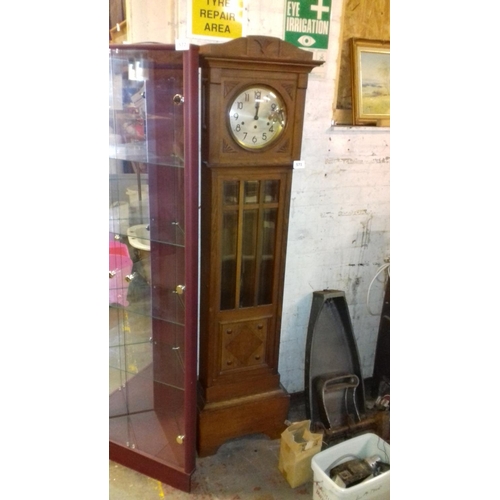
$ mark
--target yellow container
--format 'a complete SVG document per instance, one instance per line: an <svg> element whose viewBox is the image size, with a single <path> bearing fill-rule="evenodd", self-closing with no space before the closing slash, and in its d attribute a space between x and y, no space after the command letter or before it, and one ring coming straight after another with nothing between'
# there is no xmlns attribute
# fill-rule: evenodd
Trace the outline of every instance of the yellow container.
<svg viewBox="0 0 500 500"><path fill-rule="evenodd" d="M279 463L278 468L293 489L311 480L313 476L313 472L311 468L311 461L314 455L321 451L323 434L310 432L310 420L304 420L304 421L292 423L281 435Z"/></svg>

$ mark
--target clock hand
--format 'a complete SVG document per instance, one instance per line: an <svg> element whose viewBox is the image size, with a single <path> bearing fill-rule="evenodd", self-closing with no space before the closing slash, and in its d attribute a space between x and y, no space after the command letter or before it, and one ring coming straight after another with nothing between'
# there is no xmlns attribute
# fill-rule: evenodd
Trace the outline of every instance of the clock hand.
<svg viewBox="0 0 500 500"><path fill-rule="evenodd" d="M260 102L257 102L255 105L256 110L254 118L254 120L258 120L259 118L258 114L260 105Z"/></svg>

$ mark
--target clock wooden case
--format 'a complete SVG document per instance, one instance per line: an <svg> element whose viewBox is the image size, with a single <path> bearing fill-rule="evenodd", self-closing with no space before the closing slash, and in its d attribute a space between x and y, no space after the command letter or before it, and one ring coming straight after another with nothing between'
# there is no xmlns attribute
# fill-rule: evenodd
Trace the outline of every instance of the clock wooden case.
<svg viewBox="0 0 500 500"><path fill-rule="evenodd" d="M263 433L277 439L284 429L289 407L289 396L280 383L278 368L283 287L291 184L294 160L300 160L305 99L309 73L323 62L312 60L312 54L274 37L250 36L219 44L211 44L200 47L202 86L201 129L202 135L200 356L197 448L199 456L212 455L226 440L250 433Z"/></svg>

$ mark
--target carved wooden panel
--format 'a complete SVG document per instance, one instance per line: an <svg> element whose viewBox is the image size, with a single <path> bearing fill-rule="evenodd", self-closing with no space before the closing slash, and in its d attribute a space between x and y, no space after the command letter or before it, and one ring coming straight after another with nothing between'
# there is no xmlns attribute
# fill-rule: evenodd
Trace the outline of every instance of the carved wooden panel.
<svg viewBox="0 0 500 500"><path fill-rule="evenodd" d="M265 352L269 318L261 318L251 321L246 320L237 322L225 323L220 323L221 361L220 372L226 372L230 370L235 370L257 366L265 364Z"/></svg>
<svg viewBox="0 0 500 500"><path fill-rule="evenodd" d="M200 53L204 56L226 57L230 58L237 54L238 58L245 57L269 60L270 59L278 59L281 61L288 59L306 61L312 61L313 55L312 53L300 49L276 37L260 36L252 36L244 38L240 38L221 44L208 44L200 48Z"/></svg>

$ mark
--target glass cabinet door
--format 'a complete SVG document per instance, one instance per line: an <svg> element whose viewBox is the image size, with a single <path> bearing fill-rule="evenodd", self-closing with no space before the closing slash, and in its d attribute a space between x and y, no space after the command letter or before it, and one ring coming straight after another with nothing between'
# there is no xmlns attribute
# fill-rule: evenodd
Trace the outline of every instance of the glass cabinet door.
<svg viewBox="0 0 500 500"><path fill-rule="evenodd" d="M275 177L271 176L249 180L243 175L241 180L232 179L226 180L222 179L222 189L221 258L220 267L221 285L220 310L247 308L273 304L273 288L276 268L275 263L276 242L278 231L278 212L280 208L280 193L284 188L283 176L277 173Z"/></svg>
<svg viewBox="0 0 500 500"><path fill-rule="evenodd" d="M198 220L198 47L176 52L172 46L156 44L110 46L109 71L109 334L109 435L111 459L185 491L190 491L190 479L195 467L197 307L198 301Z"/></svg>

